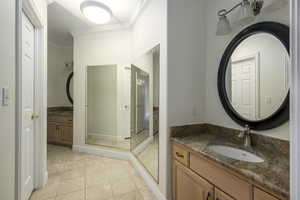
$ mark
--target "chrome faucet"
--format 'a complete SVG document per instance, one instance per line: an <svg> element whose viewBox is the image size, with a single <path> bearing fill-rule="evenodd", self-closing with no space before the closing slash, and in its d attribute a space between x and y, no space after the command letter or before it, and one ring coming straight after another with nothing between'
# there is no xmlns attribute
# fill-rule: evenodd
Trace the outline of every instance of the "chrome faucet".
<svg viewBox="0 0 300 200"><path fill-rule="evenodd" d="M240 138L244 138L244 146L249 148L250 146L251 148L251 138L250 133L251 135L251 130L249 126L247 125L245 125L245 129L243 131L242 130L238 136Z"/></svg>

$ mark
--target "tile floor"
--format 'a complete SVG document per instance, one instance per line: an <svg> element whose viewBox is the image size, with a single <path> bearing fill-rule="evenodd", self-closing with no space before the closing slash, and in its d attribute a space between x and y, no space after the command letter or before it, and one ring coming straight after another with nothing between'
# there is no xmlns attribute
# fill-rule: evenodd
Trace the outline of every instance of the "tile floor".
<svg viewBox="0 0 300 200"><path fill-rule="evenodd" d="M48 147L48 166L49 180L47 185L45 188L35 191L29 200L157 200L147 187L142 179L128 161L117 160L86 154L73 152L67 148L50 145Z"/></svg>

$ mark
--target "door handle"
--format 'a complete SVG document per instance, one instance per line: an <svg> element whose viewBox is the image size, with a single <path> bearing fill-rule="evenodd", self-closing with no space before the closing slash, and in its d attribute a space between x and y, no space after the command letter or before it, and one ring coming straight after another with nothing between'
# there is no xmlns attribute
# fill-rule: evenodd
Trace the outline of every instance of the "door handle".
<svg viewBox="0 0 300 200"><path fill-rule="evenodd" d="M178 152L176 152L176 156L180 158L184 158L184 155L183 155Z"/></svg>
<svg viewBox="0 0 300 200"><path fill-rule="evenodd" d="M31 120L33 120L39 118L39 115L33 114L32 113Z"/></svg>

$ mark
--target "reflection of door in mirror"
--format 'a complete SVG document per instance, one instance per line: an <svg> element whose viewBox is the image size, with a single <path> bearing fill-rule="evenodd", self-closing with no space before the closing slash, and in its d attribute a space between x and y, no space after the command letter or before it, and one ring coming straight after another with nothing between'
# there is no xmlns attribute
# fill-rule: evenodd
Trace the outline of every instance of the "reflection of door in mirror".
<svg viewBox="0 0 300 200"><path fill-rule="evenodd" d="M232 105L236 111L239 111L240 115L247 119L255 120L259 120L259 109L258 92L259 84L258 73L259 71L257 63L258 63L258 57L257 54L245 57L236 59L231 61L231 97Z"/></svg>
<svg viewBox="0 0 300 200"><path fill-rule="evenodd" d="M289 71L289 61L287 52L281 42L275 37L267 33L257 33L245 39L236 47L231 56L226 72L226 91L228 99L231 100L232 107L240 116L247 120L256 121L268 118L281 106L289 90L289 79L288 75Z"/></svg>

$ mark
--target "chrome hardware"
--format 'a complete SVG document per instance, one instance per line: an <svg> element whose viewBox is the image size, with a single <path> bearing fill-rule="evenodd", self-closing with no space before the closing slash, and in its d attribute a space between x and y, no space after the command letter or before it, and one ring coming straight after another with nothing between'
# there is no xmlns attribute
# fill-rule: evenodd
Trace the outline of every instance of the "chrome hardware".
<svg viewBox="0 0 300 200"><path fill-rule="evenodd" d="M244 146L247 147L251 147L251 130L249 126L247 125L245 125L245 127L244 131L240 132L241 133L237 136L240 138L244 138Z"/></svg>

